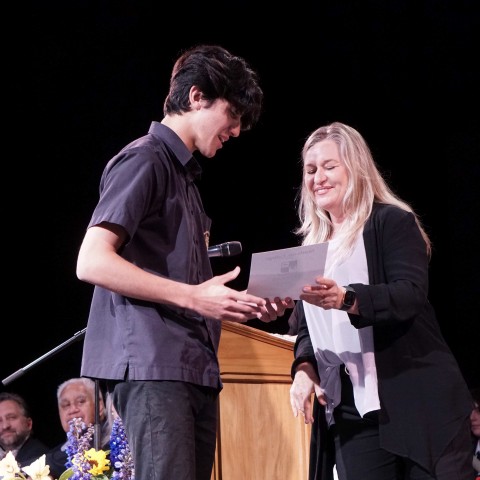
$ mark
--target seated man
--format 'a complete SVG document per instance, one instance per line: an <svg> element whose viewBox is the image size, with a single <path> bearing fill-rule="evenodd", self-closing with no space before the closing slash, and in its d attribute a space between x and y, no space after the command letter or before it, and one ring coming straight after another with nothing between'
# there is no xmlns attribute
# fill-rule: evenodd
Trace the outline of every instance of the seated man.
<svg viewBox="0 0 480 480"><path fill-rule="evenodd" d="M33 421L30 414L29 408L25 400L18 394L6 392L0 392L0 459L3 459L10 450L15 458L19 467L24 467L30 465L42 455L48 452L49 447L38 439L33 437Z"/></svg>
<svg viewBox="0 0 480 480"><path fill-rule="evenodd" d="M58 387L57 392L58 409L61 424L64 431L68 433L70 429L70 421L74 418L81 418L86 425L95 424L95 382L88 378L81 377L70 379L64 382ZM67 469L66 464L68 459L68 455L66 450L67 444L67 440L63 443L58 445L49 452L46 457L46 463L50 468L50 475L54 478L58 478ZM109 444L111 429L111 423L107 414L102 394L100 391L99 406L100 433L99 447L109 449Z"/></svg>
<svg viewBox="0 0 480 480"><path fill-rule="evenodd" d="M471 430L475 445L474 449L473 462L473 467L476 474L475 480L480 480L480 387L472 388L471 391L474 402L474 408L471 413L470 419L471 425Z"/></svg>

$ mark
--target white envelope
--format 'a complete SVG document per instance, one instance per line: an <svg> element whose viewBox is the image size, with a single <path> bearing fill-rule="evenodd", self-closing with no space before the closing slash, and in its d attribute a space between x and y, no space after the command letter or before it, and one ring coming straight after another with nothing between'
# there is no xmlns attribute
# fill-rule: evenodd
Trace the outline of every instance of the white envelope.
<svg viewBox="0 0 480 480"><path fill-rule="evenodd" d="M289 297L297 301L304 285L315 285L315 277L324 275L328 246L328 242L316 244L256 253L252 254L249 282L247 289L247 293L272 300L276 297L284 298Z"/></svg>

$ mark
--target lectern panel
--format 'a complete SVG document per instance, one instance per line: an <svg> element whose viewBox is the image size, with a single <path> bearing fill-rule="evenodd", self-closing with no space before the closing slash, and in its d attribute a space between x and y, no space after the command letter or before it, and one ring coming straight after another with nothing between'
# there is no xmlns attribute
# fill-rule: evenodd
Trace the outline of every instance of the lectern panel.
<svg viewBox="0 0 480 480"><path fill-rule="evenodd" d="M306 480L308 476L308 456L310 436L310 426L305 425L302 417L294 418L290 407L289 394L291 382L290 369L293 358L293 342L289 341L241 324L223 322L219 353L220 369L224 387L220 395L216 458L211 480Z"/></svg>

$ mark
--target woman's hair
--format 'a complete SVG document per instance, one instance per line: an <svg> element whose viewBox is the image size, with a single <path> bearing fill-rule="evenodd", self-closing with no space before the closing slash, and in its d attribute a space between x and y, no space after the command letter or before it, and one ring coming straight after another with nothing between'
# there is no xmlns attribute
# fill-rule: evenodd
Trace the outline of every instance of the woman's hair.
<svg viewBox="0 0 480 480"><path fill-rule="evenodd" d="M479 387L475 387L470 389L471 394L474 401L478 408L479 405L480 407L480 385Z"/></svg>
<svg viewBox="0 0 480 480"><path fill-rule="evenodd" d="M374 202L394 205L406 211L413 213L426 245L427 255L431 255L431 243L418 217L410 205L394 194L378 170L367 143L357 130L340 122L335 122L317 129L307 138L302 151L301 158L303 163L307 153L313 146L322 141L329 140L335 142L348 173L348 185L342 202L345 219L335 237L342 239L339 243L338 258L343 258L351 252L356 238L370 215ZM303 244L307 245L324 242L330 240L333 232L333 224L327 211L317 206L313 196L307 187L304 174L301 188L297 197L300 225L294 232L303 237Z"/></svg>
<svg viewBox="0 0 480 480"><path fill-rule="evenodd" d="M240 116L241 130L248 130L257 122L261 112L263 99L263 92L259 85L257 74L249 66L243 58L235 56L222 47L215 45L199 45L183 52L181 56L176 61L171 74L169 92L164 102L163 114L179 114L190 111L189 93L192 86L197 86L202 93L204 99L211 104L217 99L226 100L230 105L234 114Z"/></svg>

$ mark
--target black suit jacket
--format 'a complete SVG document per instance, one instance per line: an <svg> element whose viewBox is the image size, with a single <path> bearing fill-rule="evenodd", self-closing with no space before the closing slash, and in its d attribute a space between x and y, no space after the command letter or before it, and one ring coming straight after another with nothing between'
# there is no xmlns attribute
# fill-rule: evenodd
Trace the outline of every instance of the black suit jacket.
<svg viewBox="0 0 480 480"><path fill-rule="evenodd" d="M56 479L60 477L60 476L66 469L65 465L68 459L67 452L62 449L63 443L56 446L49 451L46 456L46 464L48 464L50 468L50 475Z"/></svg>
<svg viewBox="0 0 480 480"><path fill-rule="evenodd" d="M19 466L22 467L28 466L36 460L41 456L49 451L49 447L38 439L33 437L30 437L19 450L15 458Z"/></svg>

